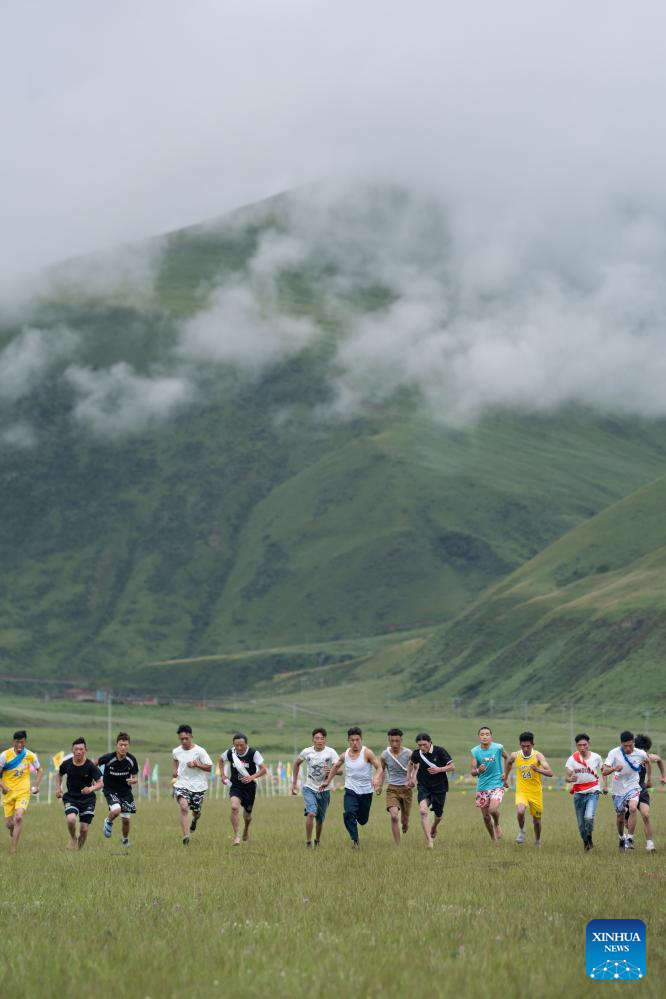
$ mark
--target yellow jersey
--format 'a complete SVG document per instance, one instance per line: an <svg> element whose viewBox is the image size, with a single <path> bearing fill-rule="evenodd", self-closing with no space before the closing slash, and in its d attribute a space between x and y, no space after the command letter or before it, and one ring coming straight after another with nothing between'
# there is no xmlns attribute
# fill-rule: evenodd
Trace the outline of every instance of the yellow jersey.
<svg viewBox="0 0 666 999"><path fill-rule="evenodd" d="M531 755L527 758L523 755L522 750L517 753L516 762L516 792L524 795L528 797L539 797L542 793L542 775L533 771L531 766L538 766L537 752L533 751Z"/></svg>
<svg viewBox="0 0 666 999"><path fill-rule="evenodd" d="M5 769L18 755L11 746L0 754L0 779L9 789L10 795L30 794L31 783L30 778L30 768L32 764L36 769L40 767L37 755L28 749L21 762L15 768Z"/></svg>

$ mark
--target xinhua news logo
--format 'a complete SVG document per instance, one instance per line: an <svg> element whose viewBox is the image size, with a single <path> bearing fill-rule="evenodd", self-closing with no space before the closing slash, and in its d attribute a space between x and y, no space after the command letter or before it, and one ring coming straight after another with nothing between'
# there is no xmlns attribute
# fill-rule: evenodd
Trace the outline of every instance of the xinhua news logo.
<svg viewBox="0 0 666 999"><path fill-rule="evenodd" d="M588 922L586 930L586 971L589 978L607 980L644 979L646 972L646 925L641 919L596 919Z"/></svg>

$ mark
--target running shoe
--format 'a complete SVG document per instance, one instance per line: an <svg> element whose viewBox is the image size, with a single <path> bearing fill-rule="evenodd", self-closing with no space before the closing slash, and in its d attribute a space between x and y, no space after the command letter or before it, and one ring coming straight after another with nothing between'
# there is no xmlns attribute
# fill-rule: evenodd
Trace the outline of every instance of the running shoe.
<svg viewBox="0 0 666 999"><path fill-rule="evenodd" d="M634 849L634 843L633 836L627 835L625 841L625 848L628 849Z"/></svg>
<svg viewBox="0 0 666 999"><path fill-rule="evenodd" d="M191 836L187 835L183 837L182 842L185 847L189 846L190 842L190 837Z"/></svg>
<svg viewBox="0 0 666 999"><path fill-rule="evenodd" d="M619 850L624 851L626 848L625 837L623 836L619 836L619 840L618 845Z"/></svg>
<svg viewBox="0 0 666 999"><path fill-rule="evenodd" d="M656 848L653 840L647 840L646 843L646 850L649 852L653 852Z"/></svg>
<svg viewBox="0 0 666 999"><path fill-rule="evenodd" d="M519 833L516 839L516 844L521 844L525 843L526 833L524 829L519 831Z"/></svg>
<svg viewBox="0 0 666 999"><path fill-rule="evenodd" d="M201 814L193 815L189 829L190 833L194 833L197 827L197 824Z"/></svg>
<svg viewBox="0 0 666 999"><path fill-rule="evenodd" d="M113 825L108 818L105 818L103 826L103 834L105 838L111 838L113 830Z"/></svg>
<svg viewBox="0 0 666 999"><path fill-rule="evenodd" d="M130 842L128 837L123 837L121 841L123 847L125 848L129 848L130 846Z"/></svg>

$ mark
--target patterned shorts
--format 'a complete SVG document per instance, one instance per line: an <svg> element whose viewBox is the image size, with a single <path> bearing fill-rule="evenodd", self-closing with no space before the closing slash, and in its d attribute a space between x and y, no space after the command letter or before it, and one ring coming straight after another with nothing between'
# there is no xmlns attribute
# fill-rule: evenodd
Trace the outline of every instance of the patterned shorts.
<svg viewBox="0 0 666 999"><path fill-rule="evenodd" d="M493 801L497 801L501 802L503 798L506 789L503 786L477 792L475 802L476 806L482 808L486 807Z"/></svg>
<svg viewBox="0 0 666 999"><path fill-rule="evenodd" d="M202 807L203 802L206 791L197 792L187 789L176 787L174 787L173 794L176 799L185 798L188 803L189 809L194 812L200 812Z"/></svg>
<svg viewBox="0 0 666 999"><path fill-rule="evenodd" d="M136 814L136 804L132 796L121 797L121 795L115 792L104 792L104 796L107 802L109 809L116 808L119 804L121 811L121 815L127 817L132 814Z"/></svg>

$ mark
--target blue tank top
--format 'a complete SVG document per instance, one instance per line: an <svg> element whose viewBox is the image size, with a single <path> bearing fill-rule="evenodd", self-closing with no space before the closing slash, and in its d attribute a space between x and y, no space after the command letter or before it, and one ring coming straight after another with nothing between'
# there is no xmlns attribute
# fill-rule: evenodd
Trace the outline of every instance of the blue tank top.
<svg viewBox="0 0 666 999"><path fill-rule="evenodd" d="M484 750L479 744L470 751L478 766L483 763L486 767L485 771L477 777L476 791L484 791L503 786L503 761L502 757L503 745L493 741L488 748Z"/></svg>

